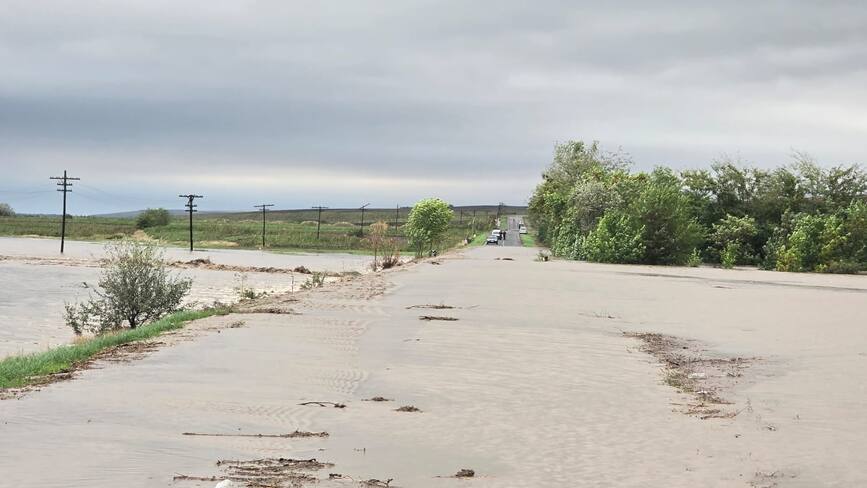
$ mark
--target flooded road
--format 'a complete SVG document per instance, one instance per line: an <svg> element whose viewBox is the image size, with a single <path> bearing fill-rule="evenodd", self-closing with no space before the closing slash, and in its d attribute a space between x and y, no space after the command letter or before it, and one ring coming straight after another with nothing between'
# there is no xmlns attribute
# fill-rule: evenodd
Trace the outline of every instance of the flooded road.
<svg viewBox="0 0 867 488"><path fill-rule="evenodd" d="M334 465L307 474L319 480L301 485L328 488L359 486L354 480L393 480L389 486L416 487L642 487L795 488L867 486L867 420L863 414L867 404L867 336L863 331L863 308L867 294L866 277L794 274L744 270L604 265L562 261L536 262L534 248L488 246L295 294L296 301L284 303L300 314L235 314L193 322L183 340L159 339L170 344L132 362L106 363L16 400L0 400L0 484L19 487L213 487L226 473L216 461L273 458L317 459ZM683 338L690 358L713 357L718 365L740 357L747 363L724 379L732 384L714 393L725 400L713 406L732 414L703 418L691 411L703 392L680 390L668 382L664 366L628 333L662 333ZM328 437L297 438L243 437L234 434L281 434L299 430L330 433ZM475 478L456 480L452 475L464 467L475 470ZM340 402L344 408L301 404L314 401ZM451 317L457 321L419 320L424 316ZM421 412L396 412L409 404ZM175 479L178 474L214 480ZM184 436L185 431L222 436ZM376 395L392 401L364 401Z"/></svg>
<svg viewBox="0 0 867 488"><path fill-rule="evenodd" d="M99 276L98 260L105 256L104 243L66 241L66 254L59 254L59 241L54 239L0 238L0 357L17 353L37 351L68 342L75 337L62 319L64 303L85 300L89 295L82 283L96 284ZM258 251L236 250L197 250L193 252L175 248L166 248L167 260L187 261L191 259L208 258L214 263L236 266L269 267L292 269L300 265L314 271L344 272L349 271L365 272L371 258L363 255L339 254L280 254ZM217 301L229 303L239 300L239 288L244 287L260 292L286 292L298 288L307 276L300 274L225 271L204 269L174 269L173 273L193 279L193 287L186 303L207 305Z"/></svg>

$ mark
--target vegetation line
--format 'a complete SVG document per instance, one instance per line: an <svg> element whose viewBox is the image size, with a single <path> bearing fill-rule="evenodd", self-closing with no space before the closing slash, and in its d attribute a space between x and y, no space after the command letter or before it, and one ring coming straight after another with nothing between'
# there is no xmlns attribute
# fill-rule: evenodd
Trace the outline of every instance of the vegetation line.
<svg viewBox="0 0 867 488"><path fill-rule="evenodd" d="M606 153L595 143L572 141L556 146L553 160L530 200L529 217L537 231L537 240L558 256L598 262L684 265L697 266L704 262L730 268L739 265L753 265L780 271L852 273L867 271L867 169L857 164L822 167L805 154L796 154L794 164L769 170L744 166L740 161L718 160L707 169L677 171L661 166L650 172L631 172L631 162L625 153Z"/></svg>
<svg viewBox="0 0 867 488"><path fill-rule="evenodd" d="M103 334L68 345L55 347L43 352L11 356L0 360L0 389L17 388L51 382L51 376L71 372L85 365L99 354L116 347L129 343L147 340L166 332L184 327L187 322L215 315L223 315L229 312L225 309L208 309L197 311L181 311L165 317L151 324L136 328Z"/></svg>

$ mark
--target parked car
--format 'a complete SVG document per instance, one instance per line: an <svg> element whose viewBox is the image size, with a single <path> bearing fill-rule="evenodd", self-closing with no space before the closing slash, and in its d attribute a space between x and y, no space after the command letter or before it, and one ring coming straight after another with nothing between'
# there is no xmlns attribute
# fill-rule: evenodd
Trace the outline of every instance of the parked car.
<svg viewBox="0 0 867 488"><path fill-rule="evenodd" d="M495 244L495 245L499 243L499 234L491 234L487 237L486 241L486 245L491 244Z"/></svg>
<svg viewBox="0 0 867 488"><path fill-rule="evenodd" d="M527 234L528 232L526 226L522 225L519 228L519 233L522 234Z"/></svg>

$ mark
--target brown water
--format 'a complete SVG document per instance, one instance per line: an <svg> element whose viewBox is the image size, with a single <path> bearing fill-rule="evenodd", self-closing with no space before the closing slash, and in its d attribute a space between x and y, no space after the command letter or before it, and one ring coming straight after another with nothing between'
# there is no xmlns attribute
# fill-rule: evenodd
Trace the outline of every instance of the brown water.
<svg viewBox="0 0 867 488"><path fill-rule="evenodd" d="M17 353L37 351L69 342L74 336L62 319L64 303L71 303L87 299L88 292L81 283L97 283L99 274L98 260L105 255L104 244L73 241L67 242L66 253L60 256L57 239L0 238L0 357ZM165 252L169 260L187 260L195 258L209 258L213 263L240 266L292 268L303 266L316 271L365 271L371 257L346 254L275 254L266 252L237 250L207 250L191 252L169 247ZM239 299L239 287L249 288L259 292L286 292L297 289L309 277L299 274L294 275L253 272L239 272L200 269L178 269L175 273L193 279L193 287L187 303L210 304L216 301L231 303Z"/></svg>
<svg viewBox="0 0 867 488"><path fill-rule="evenodd" d="M755 271L614 266L567 262L534 263L535 249L487 247L440 259L441 265L422 264L327 287L292 305L301 315L250 315L208 319L195 328L245 319L246 327L202 332L136 361L83 372L77 380L52 385L18 400L0 401L0 484L23 487L212 486L217 483L172 482L173 474L219 474L214 462L219 458L313 457L336 464L327 470L359 478L395 479L391 486L502 486L847 487L867 485L867 416L867 335L863 330L867 283L863 277L796 275ZM679 412L684 396L662 382L658 365L621 331L658 331L694 339L710 352L757 357L727 396L740 412L735 418L702 420ZM282 433L298 429L331 432L326 439L265 439L181 436L182 432ZM310 400L345 402L345 410L297 405ZM461 468L474 468L478 477L467 482L447 477ZM443 303L461 308L451 310L418 310L406 306ZM454 316L458 322L419 321L421 314ZM396 399L388 403L361 402L374 394ZM393 408L412 404L422 413L397 413ZM319 486L352 486L345 482L323 480Z"/></svg>

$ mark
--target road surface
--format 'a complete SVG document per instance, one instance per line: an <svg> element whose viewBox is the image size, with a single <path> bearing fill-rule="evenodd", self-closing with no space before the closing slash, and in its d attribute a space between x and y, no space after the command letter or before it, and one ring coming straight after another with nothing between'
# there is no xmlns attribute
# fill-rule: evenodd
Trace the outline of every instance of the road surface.
<svg viewBox="0 0 867 488"><path fill-rule="evenodd" d="M390 486L415 487L760 487L798 488L867 486L867 358L867 336L863 329L867 280L861 276L818 275L718 269L604 265L564 261L537 262L535 248L481 246L381 273L372 274L287 297L270 298L264 313L235 314L200 321L138 360L101 362L69 379L12 400L0 400L0 485L13 487L214 487L216 481L172 480L179 475L222 478L232 463L217 466L217 460L314 459L334 465L309 473L322 488L357 486L352 480L392 480ZM646 343L625 333L658 333L686 339L686 363L712 372L731 366L729 373L690 381L727 382L726 388L678 390L657 357L646 352ZM297 430L331 434L306 438L260 437L292 433ZM476 473L472 480L457 480L452 476L464 467ZM299 404L318 401L341 403L343 408ZM363 401L380 395L391 402ZM413 405L419 412L396 411ZM717 395L729 403L710 403Z"/></svg>
<svg viewBox="0 0 867 488"><path fill-rule="evenodd" d="M522 246L519 231L519 224L523 222L523 216L505 216L505 224L504 228L506 231L506 239L501 244L504 246Z"/></svg>

